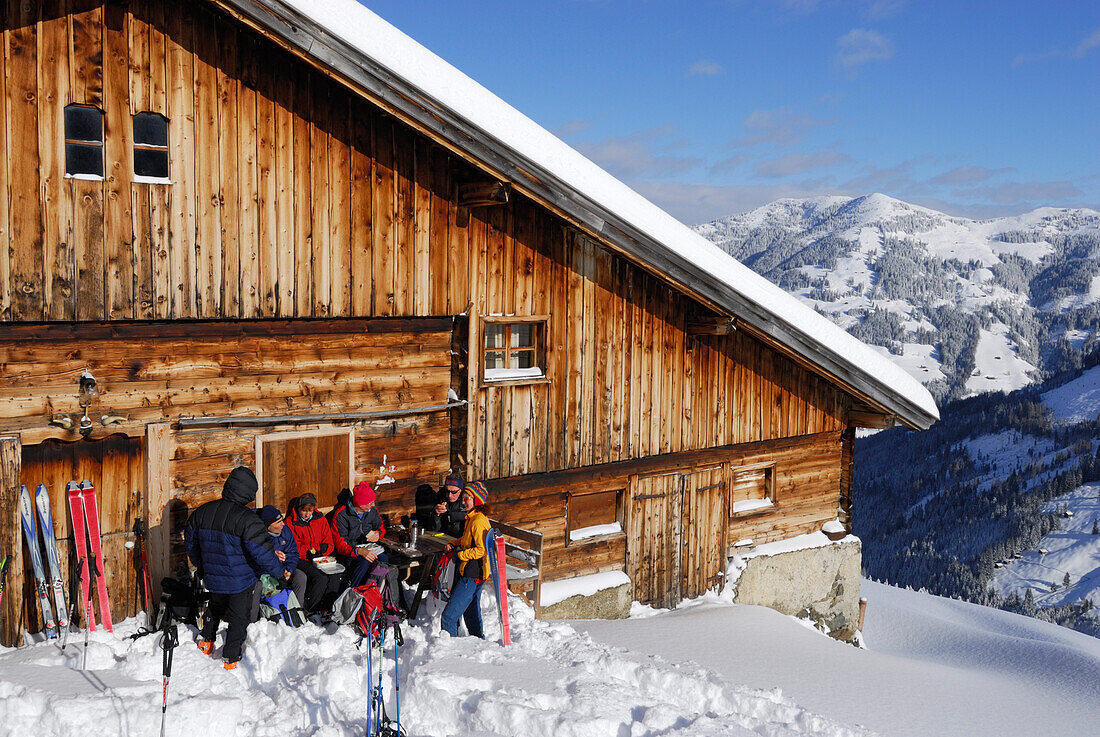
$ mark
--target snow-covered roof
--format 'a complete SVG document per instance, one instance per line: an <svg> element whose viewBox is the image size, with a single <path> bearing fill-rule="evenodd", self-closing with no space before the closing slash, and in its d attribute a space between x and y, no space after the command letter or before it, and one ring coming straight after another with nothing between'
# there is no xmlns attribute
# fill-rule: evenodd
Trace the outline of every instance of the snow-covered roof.
<svg viewBox="0 0 1100 737"><path fill-rule="evenodd" d="M640 195L466 75L354 0L213 0L347 78L432 130L442 131L453 145L495 168L517 186L543 199L638 259L656 267L689 292L702 297L819 366L855 390L886 408L908 426L926 428L940 416L930 393L901 368L744 265Z"/></svg>

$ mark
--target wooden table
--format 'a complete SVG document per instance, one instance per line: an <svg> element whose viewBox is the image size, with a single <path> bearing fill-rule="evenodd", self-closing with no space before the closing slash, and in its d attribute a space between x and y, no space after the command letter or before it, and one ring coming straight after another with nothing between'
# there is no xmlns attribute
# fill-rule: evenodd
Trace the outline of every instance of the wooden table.
<svg viewBox="0 0 1100 737"><path fill-rule="evenodd" d="M437 567L447 544L452 542L457 538L441 533L420 532L416 547L409 547L398 539L398 535L404 536L404 532L392 531L378 542L391 553L391 563L400 568L407 568L418 564L422 567L420 580L412 603L408 612L409 621L415 619L425 592L429 589Z"/></svg>

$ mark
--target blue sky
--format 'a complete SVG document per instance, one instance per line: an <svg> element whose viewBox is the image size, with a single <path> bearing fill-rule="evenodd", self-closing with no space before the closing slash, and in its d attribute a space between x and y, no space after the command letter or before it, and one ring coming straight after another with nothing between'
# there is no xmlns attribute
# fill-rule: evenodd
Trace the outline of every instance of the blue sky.
<svg viewBox="0 0 1100 737"><path fill-rule="evenodd" d="M958 215L984 217L1024 212L1039 206L1100 208L1100 2L918 2L914 0L680 0L564 0L548 1L362 0L364 4L685 222L695 223L750 209L781 197L879 192Z"/></svg>

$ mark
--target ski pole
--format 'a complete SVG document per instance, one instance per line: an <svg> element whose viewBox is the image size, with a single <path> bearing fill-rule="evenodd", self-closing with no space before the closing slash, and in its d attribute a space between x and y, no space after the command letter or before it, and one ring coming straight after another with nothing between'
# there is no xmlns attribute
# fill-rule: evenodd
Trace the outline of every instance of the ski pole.
<svg viewBox="0 0 1100 737"><path fill-rule="evenodd" d="M70 607L68 619L69 625L64 632L61 647L62 651L66 649L69 631L73 625L73 616L75 612L79 591L79 586L83 579L81 572L84 560L84 558L80 558L76 567L77 575L71 580L70 589ZM84 621L85 630L87 630L88 623Z"/></svg>
<svg viewBox="0 0 1100 737"><path fill-rule="evenodd" d="M174 649L178 644L178 630L171 617L167 617L162 644L163 651L162 660L163 685L162 708L162 715L160 737L165 737L166 722L167 695L171 672Z"/></svg>
<svg viewBox="0 0 1100 737"><path fill-rule="evenodd" d="M373 701L372 678L372 643L371 643L368 629L367 648L367 675L366 682L368 697L368 704L366 728L366 737L372 737L372 718Z"/></svg>
<svg viewBox="0 0 1100 737"><path fill-rule="evenodd" d="M2 604L9 561L9 556L4 556L0 564L0 604Z"/></svg>
<svg viewBox="0 0 1100 737"><path fill-rule="evenodd" d="M397 729L397 734L401 735L400 708L400 700L399 695L400 691L399 672L399 648L402 638L399 624L394 624L394 658L395 664L394 671L395 710Z"/></svg>

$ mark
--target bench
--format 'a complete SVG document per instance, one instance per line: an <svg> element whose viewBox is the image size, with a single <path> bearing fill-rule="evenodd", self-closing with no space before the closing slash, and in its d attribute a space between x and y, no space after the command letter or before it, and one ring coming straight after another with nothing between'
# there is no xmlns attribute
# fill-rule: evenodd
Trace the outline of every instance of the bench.
<svg viewBox="0 0 1100 737"><path fill-rule="evenodd" d="M505 539L505 563L509 590L515 593L522 593L534 609L537 618L539 612L541 592L541 564L543 545L543 537L542 533L522 529L497 520L490 519L490 523Z"/></svg>

